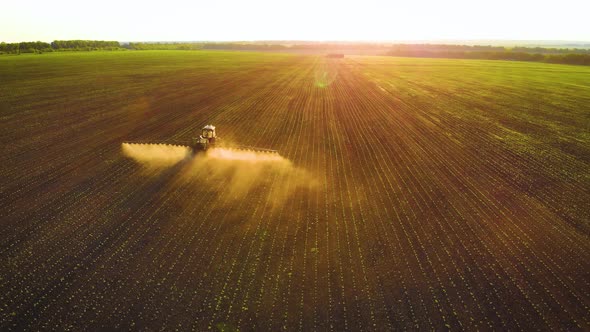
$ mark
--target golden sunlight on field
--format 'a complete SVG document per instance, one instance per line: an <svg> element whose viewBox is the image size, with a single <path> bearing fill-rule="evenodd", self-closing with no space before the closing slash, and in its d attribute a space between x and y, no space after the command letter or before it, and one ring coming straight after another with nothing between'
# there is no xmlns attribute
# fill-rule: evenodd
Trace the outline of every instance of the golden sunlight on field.
<svg viewBox="0 0 590 332"><path fill-rule="evenodd" d="M237 198L243 198L254 189L271 189L268 194L269 205L273 207L281 206L284 201L300 189L309 190L316 188L319 182L308 171L294 166L292 162L276 153L224 148L216 148L193 155L188 147L162 144L131 144L123 143L121 152L127 157L136 161L146 169L145 176L154 177L161 176L161 171L166 170L180 174L181 178L180 185L192 182L213 188L215 183L228 180L228 185L230 201ZM272 189L267 186L273 182Z"/></svg>
<svg viewBox="0 0 590 332"><path fill-rule="evenodd" d="M0 161L0 331L74 330L315 331L481 331L590 331L590 209L590 140L587 127L590 101L590 67L528 62L347 56L211 51L66 52L38 55L3 56L0 62L0 130L6 143ZM191 139L200 135L217 139L208 143Z"/></svg>
<svg viewBox="0 0 590 332"><path fill-rule="evenodd" d="M186 147L180 146L160 144L132 144L122 143L122 151L124 155L144 165L157 167L174 165L187 157L190 153L190 149Z"/></svg>

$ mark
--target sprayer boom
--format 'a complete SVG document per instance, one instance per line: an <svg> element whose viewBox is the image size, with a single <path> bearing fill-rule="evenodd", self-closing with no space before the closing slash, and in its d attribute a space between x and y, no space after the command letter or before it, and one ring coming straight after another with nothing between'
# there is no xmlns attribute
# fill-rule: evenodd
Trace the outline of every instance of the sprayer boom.
<svg viewBox="0 0 590 332"><path fill-rule="evenodd" d="M267 153L278 153L278 151L277 150L269 149L254 147L248 146L239 145L235 146L229 146L226 148L231 149L246 151L258 152Z"/></svg>
<svg viewBox="0 0 590 332"><path fill-rule="evenodd" d="M158 145L185 147L190 148L195 153L201 151L206 151L210 148L221 147L228 149L266 153L278 153L278 150L239 145L229 145L221 144L220 140L216 135L215 126L207 125L202 128L201 136L193 138L191 142L183 142L171 141L161 142L139 141L127 141L123 143L128 144Z"/></svg>
<svg viewBox="0 0 590 332"><path fill-rule="evenodd" d="M186 143L176 142L169 142L171 141L164 142L144 141L125 141L122 143L126 144L139 145L160 145L171 146L184 147L191 148L191 146L185 142Z"/></svg>

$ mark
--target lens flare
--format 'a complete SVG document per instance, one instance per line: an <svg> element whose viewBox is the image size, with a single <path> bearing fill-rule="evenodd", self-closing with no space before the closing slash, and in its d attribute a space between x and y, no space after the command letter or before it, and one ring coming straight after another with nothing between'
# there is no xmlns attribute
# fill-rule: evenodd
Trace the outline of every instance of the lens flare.
<svg viewBox="0 0 590 332"><path fill-rule="evenodd" d="M314 85L319 88L326 88L332 84L336 79L338 75L337 68L330 67L326 66L321 66L314 71Z"/></svg>

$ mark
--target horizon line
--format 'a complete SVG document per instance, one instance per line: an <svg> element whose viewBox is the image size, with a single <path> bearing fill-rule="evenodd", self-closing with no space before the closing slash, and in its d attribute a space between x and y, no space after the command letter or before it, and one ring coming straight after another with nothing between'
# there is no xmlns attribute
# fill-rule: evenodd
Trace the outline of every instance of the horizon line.
<svg viewBox="0 0 590 332"><path fill-rule="evenodd" d="M49 41L43 40L31 40L10 42L4 41L0 41L4 43L34 42L39 41L49 43L56 40L93 40L116 41L121 43L140 42L174 42L179 43L183 42L202 43L231 43L264 42L279 42L283 43L288 42L323 43L357 43L361 44L384 43L403 43L448 42L465 42L469 43L478 42L524 43L565 44L590 44L590 40L547 39L489 39L485 38L479 39L460 39L448 38L420 39L377 39L373 40L367 39L362 40L332 39L319 40L309 39L212 39L190 40L175 39L149 40L123 40L101 39L53 39Z"/></svg>

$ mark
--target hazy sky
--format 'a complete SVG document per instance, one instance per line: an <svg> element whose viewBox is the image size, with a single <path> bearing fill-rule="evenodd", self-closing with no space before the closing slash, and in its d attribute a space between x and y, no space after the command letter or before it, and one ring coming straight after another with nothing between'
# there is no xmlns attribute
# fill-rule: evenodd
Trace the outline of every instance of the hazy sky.
<svg viewBox="0 0 590 332"><path fill-rule="evenodd" d="M50 41L57 39L92 39L125 41L202 40L408 40L463 39L564 40L590 41L590 0L485 0L420 0L388 1L366 0L362 1L310 0L285 1L277 0L211 0L207 1L191 0L145 1L105 0L99 1L69 0L6 0L0 6L0 41L10 42L39 40Z"/></svg>

